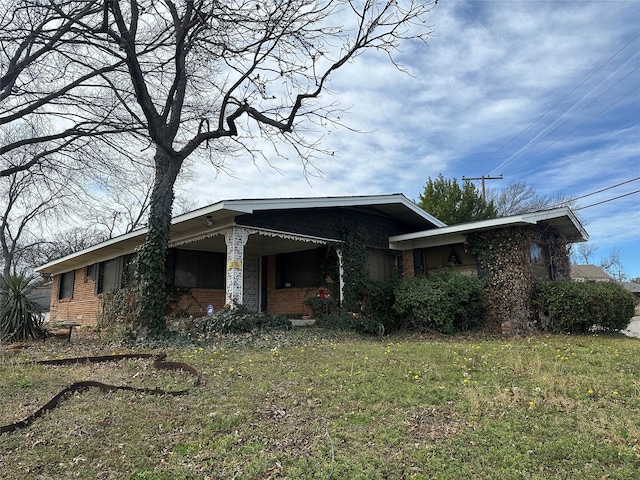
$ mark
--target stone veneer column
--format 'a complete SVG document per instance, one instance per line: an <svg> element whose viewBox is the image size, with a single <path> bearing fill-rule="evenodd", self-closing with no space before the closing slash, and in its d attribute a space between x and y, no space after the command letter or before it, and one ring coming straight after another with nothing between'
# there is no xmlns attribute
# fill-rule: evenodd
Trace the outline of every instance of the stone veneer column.
<svg viewBox="0 0 640 480"><path fill-rule="evenodd" d="M244 248L247 242L249 234L248 230L238 227L232 227L225 231L225 240L227 247L226 299L225 297L226 304L233 308L237 305L243 305L243 270Z"/></svg>

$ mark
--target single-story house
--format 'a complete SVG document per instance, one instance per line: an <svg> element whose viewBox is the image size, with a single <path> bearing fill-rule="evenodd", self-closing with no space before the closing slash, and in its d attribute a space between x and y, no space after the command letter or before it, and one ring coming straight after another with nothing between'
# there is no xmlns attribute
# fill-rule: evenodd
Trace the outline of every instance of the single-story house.
<svg viewBox="0 0 640 480"><path fill-rule="evenodd" d="M630 282L622 282L621 284L624 289L632 293L636 298L637 302L639 302L640 304L640 283Z"/></svg>
<svg viewBox="0 0 640 480"><path fill-rule="evenodd" d="M217 310L228 304L241 304L252 310L286 314L303 313L304 301L318 292L328 282L338 283L342 292L342 262L340 248L349 232L355 232L365 245L368 276L374 280L389 279L395 271L405 276L428 275L430 271L448 266L470 274L487 275L481 256L469 249L469 237L478 238L491 234L513 238L519 244L525 243L526 256L518 258L517 270L545 278L569 277L553 248L558 239L566 257L566 243L587 240L587 234L569 208L563 208L448 227L401 194L386 195L238 200L225 200L173 218L166 261L168 285L190 291L181 298L176 308L194 315L204 315L209 305ZM142 229L107 241L51 262L38 268L38 272L52 275L51 319L74 321L84 324L96 324L101 310L101 295L118 290L129 277L129 266L137 248L142 244L146 231ZM325 264L329 261L337 262L337 278L324 278Z"/></svg>
<svg viewBox="0 0 640 480"><path fill-rule="evenodd" d="M604 270L597 266L593 265L577 265L571 264L570 274L571 280L579 282L612 282L612 279Z"/></svg>

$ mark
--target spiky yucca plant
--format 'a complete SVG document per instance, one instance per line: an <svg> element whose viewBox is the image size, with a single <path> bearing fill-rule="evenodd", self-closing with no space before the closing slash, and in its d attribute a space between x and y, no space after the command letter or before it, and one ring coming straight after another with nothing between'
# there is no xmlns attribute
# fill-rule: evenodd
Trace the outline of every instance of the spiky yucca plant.
<svg viewBox="0 0 640 480"><path fill-rule="evenodd" d="M0 340L8 342L12 342L41 337L43 332L42 325L43 320L41 307L33 300L29 296L35 288L35 277L22 273L12 273L7 275L0 275Z"/></svg>

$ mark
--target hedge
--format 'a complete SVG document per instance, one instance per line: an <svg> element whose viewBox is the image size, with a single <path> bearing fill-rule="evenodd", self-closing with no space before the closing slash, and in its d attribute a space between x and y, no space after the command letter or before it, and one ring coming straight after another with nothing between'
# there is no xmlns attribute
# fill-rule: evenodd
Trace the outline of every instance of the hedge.
<svg viewBox="0 0 640 480"><path fill-rule="evenodd" d="M540 330L556 333L562 332L579 333L584 333L595 327L605 330L620 330L625 328L629 323L634 315L635 297L617 284L608 282L589 283L583 282L540 282L535 285L534 292L534 306Z"/></svg>
<svg viewBox="0 0 640 480"><path fill-rule="evenodd" d="M463 275L449 271L444 271L425 277L405 278L396 287L394 309L398 315L403 316L409 329L424 330L435 330L446 334L468 330L481 326L486 321L487 305L482 283L478 278Z"/></svg>

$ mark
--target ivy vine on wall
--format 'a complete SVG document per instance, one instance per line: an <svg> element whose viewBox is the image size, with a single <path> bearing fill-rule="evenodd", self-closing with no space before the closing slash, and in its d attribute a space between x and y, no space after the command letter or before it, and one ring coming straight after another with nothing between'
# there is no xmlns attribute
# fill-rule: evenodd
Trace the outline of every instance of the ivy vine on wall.
<svg viewBox="0 0 640 480"><path fill-rule="evenodd" d="M467 248L478 260L485 285L489 312L488 325L491 330L499 331L502 323L507 322L515 333L525 333L536 329L533 305L533 297L535 280L530 253L532 243L538 243L547 246L549 267L554 272L553 279L567 279L569 275L569 262L566 238L558 235L552 230L535 227L517 227L513 228L474 233L467 236Z"/></svg>
<svg viewBox="0 0 640 480"><path fill-rule="evenodd" d="M364 292L367 277L366 266L366 247L362 238L354 228L345 228L343 231L343 243L338 247L342 253L343 279L343 309L347 311L352 311L357 312Z"/></svg>

